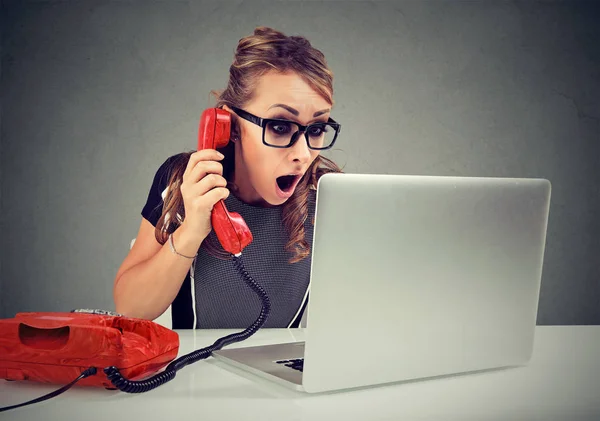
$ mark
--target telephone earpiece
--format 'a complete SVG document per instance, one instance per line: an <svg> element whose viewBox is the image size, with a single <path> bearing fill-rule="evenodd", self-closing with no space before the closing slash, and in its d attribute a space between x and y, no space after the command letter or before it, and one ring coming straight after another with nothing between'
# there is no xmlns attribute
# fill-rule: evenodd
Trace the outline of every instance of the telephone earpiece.
<svg viewBox="0 0 600 421"><path fill-rule="evenodd" d="M253 238L251 233L247 225L241 216L237 213L228 211L225 206L224 201L221 200L215 204L211 216L212 226L223 249L234 255L239 255L246 246L252 242ZM198 150L223 148L228 144L231 134L231 115L225 110L218 108L209 108L204 110L201 116L199 125L198 146Z"/></svg>

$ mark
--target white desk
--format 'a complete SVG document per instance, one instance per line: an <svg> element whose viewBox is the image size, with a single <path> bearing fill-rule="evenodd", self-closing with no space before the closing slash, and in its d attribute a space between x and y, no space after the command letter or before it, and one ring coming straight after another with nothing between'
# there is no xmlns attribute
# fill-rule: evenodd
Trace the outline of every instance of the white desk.
<svg viewBox="0 0 600 421"><path fill-rule="evenodd" d="M171 381L149 392L141 394L130 394L93 388L74 387L55 398L0 414L0 420L100 420L165 420L169 419L216 420L370 420L526 420L561 421L600 420L600 326L578 327L538 327L533 359L528 367L495 371L397 384L381 387L317 395L306 395L236 371L211 358L186 367ZM0 407L21 403L55 390L56 386L0 381ZM231 331L180 331L181 355L203 347ZM303 330L262 330L246 341L229 347L303 340Z"/></svg>

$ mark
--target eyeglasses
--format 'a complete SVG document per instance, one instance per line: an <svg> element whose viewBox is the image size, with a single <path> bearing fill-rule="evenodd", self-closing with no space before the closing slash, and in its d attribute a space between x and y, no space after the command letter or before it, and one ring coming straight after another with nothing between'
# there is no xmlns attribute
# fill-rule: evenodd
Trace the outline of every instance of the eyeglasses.
<svg viewBox="0 0 600 421"><path fill-rule="evenodd" d="M261 118L241 109L235 107L231 107L239 117L244 119L263 128L262 139L263 144L271 147L280 148L289 148L298 140L300 133L304 133L307 144L310 149L317 150L324 150L329 149L333 146L338 135L341 129L341 125L330 118L327 122L316 122L306 126L290 120Z"/></svg>

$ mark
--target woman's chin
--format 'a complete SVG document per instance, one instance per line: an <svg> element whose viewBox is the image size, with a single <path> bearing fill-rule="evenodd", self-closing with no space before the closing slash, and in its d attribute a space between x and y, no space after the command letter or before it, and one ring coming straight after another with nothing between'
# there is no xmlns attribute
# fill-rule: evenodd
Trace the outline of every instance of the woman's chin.
<svg viewBox="0 0 600 421"><path fill-rule="evenodd" d="M283 191L276 186L274 190L273 188L268 194L262 195L263 200L265 206L276 207L274 206L279 206L283 204L289 200L293 193L293 190L286 192Z"/></svg>

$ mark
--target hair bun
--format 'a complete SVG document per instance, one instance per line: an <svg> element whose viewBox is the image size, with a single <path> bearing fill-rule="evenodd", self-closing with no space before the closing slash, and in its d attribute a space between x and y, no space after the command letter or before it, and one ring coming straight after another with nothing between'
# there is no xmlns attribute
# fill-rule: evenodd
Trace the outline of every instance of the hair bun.
<svg viewBox="0 0 600 421"><path fill-rule="evenodd" d="M308 39L302 36L291 36L290 39L294 41L297 45L299 45L303 47L311 47L311 44Z"/></svg>
<svg viewBox="0 0 600 421"><path fill-rule="evenodd" d="M285 36L283 33L272 28L264 26L260 26L255 28L254 33L255 36L267 36L280 38L284 38Z"/></svg>

